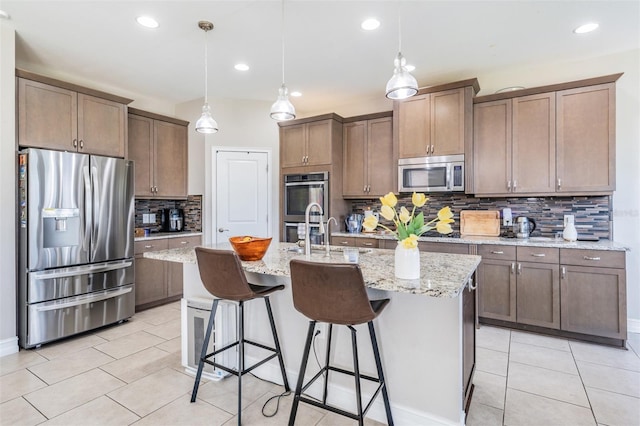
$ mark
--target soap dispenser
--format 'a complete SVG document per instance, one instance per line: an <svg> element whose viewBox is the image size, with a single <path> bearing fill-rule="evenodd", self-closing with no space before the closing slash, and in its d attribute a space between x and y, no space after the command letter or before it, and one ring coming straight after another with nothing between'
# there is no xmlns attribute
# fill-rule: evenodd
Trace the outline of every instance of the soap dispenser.
<svg viewBox="0 0 640 426"><path fill-rule="evenodd" d="M564 215L564 222L563 239L567 241L573 242L577 240L577 231L574 223L575 219L574 215Z"/></svg>

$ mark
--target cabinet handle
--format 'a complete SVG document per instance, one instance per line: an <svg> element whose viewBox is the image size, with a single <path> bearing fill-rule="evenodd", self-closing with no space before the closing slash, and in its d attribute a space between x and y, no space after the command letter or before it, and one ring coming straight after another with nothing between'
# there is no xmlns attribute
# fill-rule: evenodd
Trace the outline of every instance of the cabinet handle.
<svg viewBox="0 0 640 426"><path fill-rule="evenodd" d="M347 245L350 244L346 241L341 241L340 244L343 245Z"/></svg>
<svg viewBox="0 0 640 426"><path fill-rule="evenodd" d="M517 180L514 180L513 183L513 190L515 193L517 186Z"/></svg>
<svg viewBox="0 0 640 426"><path fill-rule="evenodd" d="M367 192L370 192L370 185L367 185Z"/></svg>
<svg viewBox="0 0 640 426"><path fill-rule="evenodd" d="M584 261L585 260L594 261L599 261L602 259L599 257L595 257L583 256Z"/></svg>
<svg viewBox="0 0 640 426"><path fill-rule="evenodd" d="M363 246L365 246L369 247L373 245L373 243L365 242L364 241Z"/></svg>
<svg viewBox="0 0 640 426"><path fill-rule="evenodd" d="M531 254L531 256L536 257L545 257L545 254L544 253L538 254L535 253Z"/></svg>
<svg viewBox="0 0 640 426"><path fill-rule="evenodd" d="M567 268L563 267L561 269L561 278L564 279L566 275L566 269Z"/></svg>
<svg viewBox="0 0 640 426"><path fill-rule="evenodd" d="M187 241L181 241L181 244L185 245L190 243Z"/></svg>
<svg viewBox="0 0 640 426"><path fill-rule="evenodd" d="M558 178L557 181L557 188L560 189L561 189L561 185L562 183L561 178Z"/></svg>
<svg viewBox="0 0 640 426"><path fill-rule="evenodd" d="M155 247L152 245L145 245L144 247L145 249L149 249Z"/></svg>
<svg viewBox="0 0 640 426"><path fill-rule="evenodd" d="M504 252L502 251L491 251L492 254L504 254Z"/></svg>
<svg viewBox="0 0 640 426"><path fill-rule="evenodd" d="M434 145L431 145L431 154L434 154L435 149Z"/></svg>
<svg viewBox="0 0 640 426"><path fill-rule="evenodd" d="M507 186L508 192L511 192L511 183L510 179L507 183Z"/></svg>
<svg viewBox="0 0 640 426"><path fill-rule="evenodd" d="M74 148L77 148L77 139L73 139L72 143Z"/></svg>
<svg viewBox="0 0 640 426"><path fill-rule="evenodd" d="M522 264L520 263L518 263L517 271L518 275L521 275L522 271Z"/></svg>
<svg viewBox="0 0 640 426"><path fill-rule="evenodd" d="M366 184L363 188L363 192L366 192L366 188L367 190Z"/></svg>
<svg viewBox="0 0 640 426"><path fill-rule="evenodd" d="M477 281L475 285L473 283L473 278L470 278L469 281L469 289L472 290L476 290L477 288Z"/></svg>
<svg viewBox="0 0 640 426"><path fill-rule="evenodd" d="M511 274L515 273L515 262L512 262L511 265Z"/></svg>
<svg viewBox="0 0 640 426"><path fill-rule="evenodd" d="M83 149L84 148L84 144L82 138L79 142L80 149Z"/></svg>

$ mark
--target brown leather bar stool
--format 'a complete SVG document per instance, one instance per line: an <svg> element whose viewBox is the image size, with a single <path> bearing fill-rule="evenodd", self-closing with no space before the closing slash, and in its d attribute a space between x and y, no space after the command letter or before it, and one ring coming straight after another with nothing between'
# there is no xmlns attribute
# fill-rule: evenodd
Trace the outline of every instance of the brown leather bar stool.
<svg viewBox="0 0 640 426"><path fill-rule="evenodd" d="M205 288L215 297L213 303L209 321L204 340L196 377L192 393L191 402L195 402L204 364L206 363L238 377L238 425L241 425L242 397L242 376L275 357L278 358L284 385L286 391L290 391L269 298L270 293L284 289L284 285L270 286L259 286L248 283L239 259L235 252L230 250L221 250L195 247L200 276ZM236 341L209 354L206 353L214 324L215 313L220 299L238 302L238 337ZM265 302L273 337L275 348L245 339L244 334L244 302L261 297ZM246 343L275 353L245 369L244 349ZM238 346L237 369L231 369L208 359L211 357Z"/></svg>
<svg viewBox="0 0 640 426"><path fill-rule="evenodd" d="M289 421L290 426L294 424L298 406L300 401L358 420L360 425L364 425L364 416L377 396L382 390L388 425L394 425L373 322L388 303L390 299L369 300L360 268L357 264L332 264L312 262L300 260L291 260L290 265L293 299L295 308L310 319L304 352ZM352 413L327 404L327 390L330 370L355 377L357 413ZM332 328L334 324L347 326L351 331L354 371L349 371L329 365L331 346ZM329 323L325 365L305 386L303 382L317 321ZM357 330L352 326L367 323L377 370L378 378L360 374L357 349ZM320 375L325 375L322 402L301 395ZM371 399L363 409L361 390L361 379L365 379L379 384Z"/></svg>

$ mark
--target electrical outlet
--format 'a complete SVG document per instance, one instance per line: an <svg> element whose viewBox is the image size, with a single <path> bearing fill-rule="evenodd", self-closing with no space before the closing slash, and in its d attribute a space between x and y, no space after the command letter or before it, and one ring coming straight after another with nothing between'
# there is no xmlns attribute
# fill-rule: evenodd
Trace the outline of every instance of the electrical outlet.
<svg viewBox="0 0 640 426"><path fill-rule="evenodd" d="M328 335L328 325L329 324L325 323L318 322L315 329L317 334L319 332L316 337L316 339L322 340L326 340Z"/></svg>
<svg viewBox="0 0 640 426"><path fill-rule="evenodd" d="M575 223L575 216L573 215L564 215L564 227L566 228L570 223L573 224Z"/></svg>
<svg viewBox="0 0 640 426"><path fill-rule="evenodd" d="M152 213L148 215L149 217L149 223L154 223L155 225L156 221L156 214L154 213Z"/></svg>
<svg viewBox="0 0 640 426"><path fill-rule="evenodd" d="M149 214L143 214L143 224L147 224L150 223L150 219Z"/></svg>

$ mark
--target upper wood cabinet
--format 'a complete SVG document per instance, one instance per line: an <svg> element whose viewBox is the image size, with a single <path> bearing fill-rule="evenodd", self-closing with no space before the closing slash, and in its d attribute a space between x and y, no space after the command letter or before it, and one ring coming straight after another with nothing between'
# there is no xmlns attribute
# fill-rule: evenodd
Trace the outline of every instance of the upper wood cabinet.
<svg viewBox="0 0 640 426"><path fill-rule="evenodd" d="M114 157L125 157L127 134L126 106L131 100L96 91L23 71L17 69L18 115L18 145L22 147L30 147L79 152Z"/></svg>
<svg viewBox="0 0 640 426"><path fill-rule="evenodd" d="M286 125L290 123L280 123L280 160L282 168L324 165L331 164L332 158L332 142L336 124L335 120L330 118L317 121L306 122L292 125Z"/></svg>
<svg viewBox="0 0 640 426"><path fill-rule="evenodd" d="M394 178L395 174L393 158L393 137L391 113L382 113L373 118L344 122L343 127L344 134L343 139L344 164L343 181L343 198L361 198L378 197L394 190Z"/></svg>
<svg viewBox="0 0 640 426"><path fill-rule="evenodd" d="M187 191L188 122L131 108L128 121L129 131L129 159L135 160L135 197L160 198L186 198Z"/></svg>
<svg viewBox="0 0 640 426"><path fill-rule="evenodd" d="M418 95L402 101L394 101L394 139L397 146L397 158L407 158L461 154L465 154L465 147L471 143L472 111L472 98L479 89L477 79L472 79L445 85L420 89Z"/></svg>

